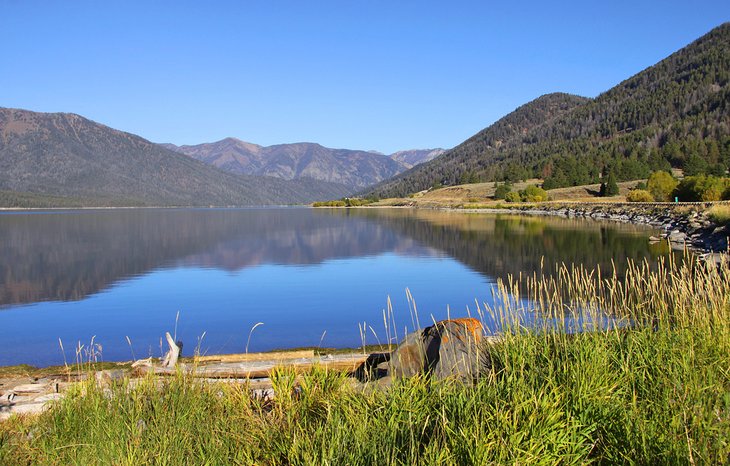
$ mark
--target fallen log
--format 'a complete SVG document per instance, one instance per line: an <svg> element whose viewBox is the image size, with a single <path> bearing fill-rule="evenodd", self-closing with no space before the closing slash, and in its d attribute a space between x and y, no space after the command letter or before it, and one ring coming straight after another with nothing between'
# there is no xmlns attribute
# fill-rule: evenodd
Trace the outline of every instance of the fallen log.
<svg viewBox="0 0 730 466"><path fill-rule="evenodd" d="M198 356L194 357L194 361L199 363L220 362L236 362L259 361L268 361L272 360L281 361L285 361L294 359L313 358L315 357L313 350L298 350L296 351L286 351L263 353L244 353L234 354L212 355Z"/></svg>
<svg viewBox="0 0 730 466"><path fill-rule="evenodd" d="M179 371L184 374L196 377L216 379L225 378L249 378L249 379L270 377L275 368L284 366L293 369L298 372L305 372L315 367L325 368L331 370L345 371L352 373L367 359L368 355L356 354L347 355L331 355L323 357L302 358L287 360L282 364L282 360L270 360L239 362L225 362L205 365L189 364L178 364L177 368L146 366L138 367L144 372L160 375L174 375Z"/></svg>

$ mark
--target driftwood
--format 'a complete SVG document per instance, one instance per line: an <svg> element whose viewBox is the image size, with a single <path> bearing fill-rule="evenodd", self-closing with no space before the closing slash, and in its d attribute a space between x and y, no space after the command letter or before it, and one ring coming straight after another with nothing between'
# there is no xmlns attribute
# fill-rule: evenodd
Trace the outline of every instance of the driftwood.
<svg viewBox="0 0 730 466"><path fill-rule="evenodd" d="M237 362L260 361L269 361L273 360L280 361L285 361L294 359L315 358L314 350L298 350L296 351L287 351L263 353L249 353L231 354L215 355L197 356L194 358L195 362L203 363L218 362Z"/></svg>
<svg viewBox="0 0 730 466"><path fill-rule="evenodd" d="M176 366L182 349L182 341L175 342L169 332L165 332L165 337L169 347L161 362L161 368L173 370ZM149 372L158 369L154 367L153 359L151 357L145 359L137 360L132 363L132 368L140 372Z"/></svg>
<svg viewBox="0 0 730 466"><path fill-rule="evenodd" d="M282 360L273 359L241 362L225 362L203 365L191 364L179 364L178 369L185 373L197 378L198 377L215 379L226 378L261 378L270 377L275 368L284 366L299 372L304 372L315 367L321 367L326 369L353 372L367 360L367 355L357 354L349 354L345 355L333 355L322 357L303 358ZM149 365L139 365L138 369L160 375L172 375L177 373L177 368L157 367ZM260 356L265 357L265 353Z"/></svg>
<svg viewBox="0 0 730 466"><path fill-rule="evenodd" d="M181 341L176 343L168 331L165 336L169 347L168 351L165 355L162 361L162 367L169 368L174 368L177 364L177 363L182 347Z"/></svg>

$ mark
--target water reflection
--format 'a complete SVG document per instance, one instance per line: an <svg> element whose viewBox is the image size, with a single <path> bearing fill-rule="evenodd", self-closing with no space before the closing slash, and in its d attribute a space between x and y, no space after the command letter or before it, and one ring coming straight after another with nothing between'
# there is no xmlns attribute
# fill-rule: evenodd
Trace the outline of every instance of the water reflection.
<svg viewBox="0 0 730 466"><path fill-rule="evenodd" d="M0 215L0 305L83 299L120 281L166 267L191 266L233 271L264 264L311 265L334 259L353 258L391 253L420 257L447 255L491 278L548 269L561 262L599 266L609 272L616 266L620 274L626 259L653 259L668 252L663 245L648 246L645 230L631 226L549 218L480 215L418 210L387 209L321 210L295 209L236 209L124 210L10 214Z"/></svg>
<svg viewBox="0 0 730 466"><path fill-rule="evenodd" d="M272 209L127 210L0 214L0 365L22 363L42 365L63 363L59 339L69 348L94 341L103 345L103 358L112 361L160 354L160 337L175 326L175 315L181 311L177 336L193 349L203 333L200 350L208 353L244 352L249 331L260 321L248 348L253 351L306 346L356 347L362 342L358 324L367 323L367 344L384 340L383 311L390 296L394 311L393 336L413 329L405 291L408 287L417 301L421 323L477 311L475 301L495 305L490 293L497 278L544 269L549 274L555 262L570 262L622 273L626 258L651 260L666 251L649 247L646 230L629 226L593 222L394 209L326 210L298 208ZM526 325L538 325L544 317L526 304L527 312L516 316Z"/></svg>

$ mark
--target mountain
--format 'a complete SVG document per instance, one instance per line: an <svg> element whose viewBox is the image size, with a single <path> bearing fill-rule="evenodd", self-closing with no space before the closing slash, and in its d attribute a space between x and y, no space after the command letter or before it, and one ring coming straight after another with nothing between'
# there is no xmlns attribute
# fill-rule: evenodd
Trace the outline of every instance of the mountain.
<svg viewBox="0 0 730 466"><path fill-rule="evenodd" d="M446 152L444 149L437 148L439 149L416 149L400 151L393 153L389 157L401 163L409 168L431 160Z"/></svg>
<svg viewBox="0 0 730 466"><path fill-rule="evenodd" d="M561 94L549 94L524 105L453 149L430 162L418 166L370 189L367 194L383 197L401 196L428 188L436 184L454 184L465 181L490 180L513 180L534 177L545 178L545 188L585 184L597 181L602 173L613 172L618 180L639 179L656 169L681 168L688 174L703 172L723 174L730 163L730 23L725 23L684 48L593 99Z"/></svg>
<svg viewBox="0 0 730 466"><path fill-rule="evenodd" d="M57 196L71 198L79 205L236 205L302 203L324 198L339 198L348 190L340 185L309 180L287 181L275 178L236 176L150 142L138 136L113 129L74 114L64 113L41 113L18 109L0 108L0 201L13 193L38 196L42 199L53 199Z"/></svg>
<svg viewBox="0 0 730 466"><path fill-rule="evenodd" d="M493 162L487 158L513 140L520 139L537 127L543 125L589 101L587 98L566 94L555 93L543 96L518 108L489 127L481 131L453 149L444 152L441 156L413 168L372 188L369 193L381 197L401 197L411 193L423 190L440 183L449 185L458 184L464 176L480 169L485 162Z"/></svg>
<svg viewBox="0 0 730 466"><path fill-rule="evenodd" d="M351 193L391 177L405 170L408 166L387 156L372 152L343 149L331 149L315 143L301 143L274 145L266 147L242 141L235 138L227 138L220 141L205 144L176 146L171 144L164 144L165 147L187 155L231 173L274 177L286 180L310 179L345 185Z"/></svg>

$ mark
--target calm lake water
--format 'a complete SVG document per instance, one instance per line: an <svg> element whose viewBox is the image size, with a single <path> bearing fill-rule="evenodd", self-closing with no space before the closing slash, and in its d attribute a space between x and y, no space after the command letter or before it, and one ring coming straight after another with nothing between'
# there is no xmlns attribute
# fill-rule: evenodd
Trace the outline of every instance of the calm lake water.
<svg viewBox="0 0 730 466"><path fill-rule="evenodd" d="M416 301L421 322L475 314L475 301L490 303L495 279L511 274L528 273L558 262L577 263L612 271L611 259L620 268L627 258L655 260L669 251L648 244L649 229L634 226L564 219L392 209L364 209L255 208L247 209L158 209L0 213L0 365L24 363L43 365L64 363L59 338L68 361L73 363L79 342L87 348L93 337L103 360L124 360L161 355L160 343L165 331L174 332L178 313L177 337L185 343L183 353L189 356L198 345L202 353L232 353L245 351L251 329L249 352L306 346L355 347L363 343L359 325L368 324L367 345L385 340L383 314L389 296L400 332L413 329L406 294L407 287Z"/></svg>

